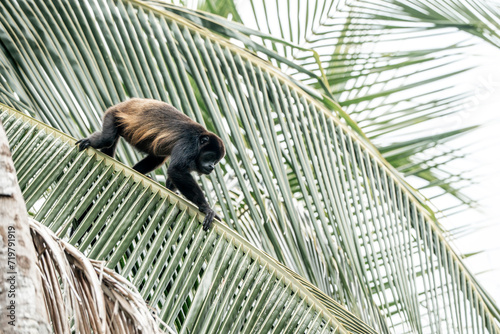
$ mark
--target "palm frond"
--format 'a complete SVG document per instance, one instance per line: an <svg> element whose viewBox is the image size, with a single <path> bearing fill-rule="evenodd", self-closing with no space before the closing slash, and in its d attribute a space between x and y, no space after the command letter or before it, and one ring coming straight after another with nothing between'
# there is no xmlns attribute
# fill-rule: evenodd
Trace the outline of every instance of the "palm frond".
<svg viewBox="0 0 500 334"><path fill-rule="evenodd" d="M48 228L34 220L30 218L30 227L38 257L38 266L42 275L45 300L53 328L55 333L69 333L70 329L82 334L93 333L174 333L167 325L164 332L160 330L143 299L132 284L110 269L106 268L104 262L87 259L84 255L71 245L55 236Z"/></svg>
<svg viewBox="0 0 500 334"><path fill-rule="evenodd" d="M291 77L318 89L329 97L334 96L350 117L340 113L345 119L356 121L378 148L408 139L401 136L402 129L417 139L428 135L418 130L466 112L465 106L469 103L469 96L453 87L463 72L469 70L471 55L480 44L470 33L498 47L500 23L496 18L499 9L492 3L485 1L473 4L454 1L443 2L386 0L382 1L307 1L270 3L265 1L254 0L249 4L239 4L239 10L248 14L242 16L244 25L219 20L213 15L167 5L160 1L152 2L229 37L234 38L288 73ZM463 184L451 175L447 164L434 165L432 173L415 175L428 184L444 189L443 196L453 195L464 204L473 203L462 190ZM409 164L426 166L423 160L437 158L436 153L446 148L423 150L399 159ZM455 154L452 160L463 159L463 150ZM463 128L461 134L468 134L467 128ZM405 176L412 175L400 170ZM444 175L443 179L438 179L438 175ZM315 94L309 87L308 93ZM427 105L427 112L422 110Z"/></svg>

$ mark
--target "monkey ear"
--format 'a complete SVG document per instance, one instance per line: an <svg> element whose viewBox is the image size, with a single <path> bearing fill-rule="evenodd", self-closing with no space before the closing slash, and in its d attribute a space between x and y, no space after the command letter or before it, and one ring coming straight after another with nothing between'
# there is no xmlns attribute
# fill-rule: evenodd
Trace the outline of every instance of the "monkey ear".
<svg viewBox="0 0 500 334"><path fill-rule="evenodd" d="M206 135L202 135L204 136L201 136L199 140L200 140L200 145L203 145L209 142L209 137Z"/></svg>

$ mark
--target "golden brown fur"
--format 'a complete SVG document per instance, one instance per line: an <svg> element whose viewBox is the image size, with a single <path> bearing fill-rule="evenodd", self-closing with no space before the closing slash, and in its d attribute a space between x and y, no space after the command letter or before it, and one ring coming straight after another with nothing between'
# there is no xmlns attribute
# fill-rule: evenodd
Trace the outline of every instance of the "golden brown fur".
<svg viewBox="0 0 500 334"><path fill-rule="evenodd" d="M142 151L159 156L169 156L174 145L182 136L188 128L191 131L196 128L200 133L207 132L203 127L170 105L160 101L149 99L139 99L135 98L118 104L108 110L107 113L112 112L116 118L117 124L121 131L120 135L128 142Z"/></svg>

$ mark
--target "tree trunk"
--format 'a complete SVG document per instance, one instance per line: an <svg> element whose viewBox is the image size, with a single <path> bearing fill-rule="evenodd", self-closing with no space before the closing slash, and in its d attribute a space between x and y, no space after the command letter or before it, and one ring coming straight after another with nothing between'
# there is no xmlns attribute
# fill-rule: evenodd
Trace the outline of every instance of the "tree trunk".
<svg viewBox="0 0 500 334"><path fill-rule="evenodd" d="M43 294L41 277L37 268L37 257L30 232L26 207L18 183L5 131L0 122L0 333L34 333L49 333L50 329Z"/></svg>

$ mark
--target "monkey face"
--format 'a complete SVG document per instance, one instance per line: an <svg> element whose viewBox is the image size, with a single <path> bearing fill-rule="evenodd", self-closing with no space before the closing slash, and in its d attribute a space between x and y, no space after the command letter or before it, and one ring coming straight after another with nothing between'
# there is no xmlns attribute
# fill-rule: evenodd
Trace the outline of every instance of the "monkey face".
<svg viewBox="0 0 500 334"><path fill-rule="evenodd" d="M215 168L216 164L222 159L225 154L225 149L223 144L221 140L216 135L212 133L208 133L207 135L202 135L199 139L199 152L196 162L197 171L201 174L209 175Z"/></svg>
<svg viewBox="0 0 500 334"><path fill-rule="evenodd" d="M200 153L198 160L198 171L202 174L208 175L209 174L214 170L215 166L218 162L218 158L217 153L211 150L205 150Z"/></svg>

